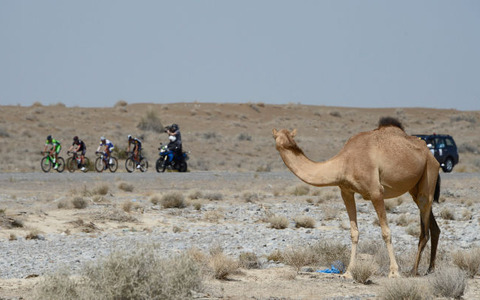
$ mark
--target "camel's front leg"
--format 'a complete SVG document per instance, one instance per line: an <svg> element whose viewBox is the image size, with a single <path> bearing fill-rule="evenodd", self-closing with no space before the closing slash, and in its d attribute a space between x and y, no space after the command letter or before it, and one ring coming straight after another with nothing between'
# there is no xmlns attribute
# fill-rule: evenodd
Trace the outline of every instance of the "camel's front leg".
<svg viewBox="0 0 480 300"><path fill-rule="evenodd" d="M343 191L343 189L341 193L343 201L346 207L350 222L351 239L352 243L350 261L348 265L347 269L343 276L346 278L352 278L351 272L351 268L352 268L356 261L356 256L357 248L359 237L359 233L357 225L356 202L355 204L354 193L349 191Z"/></svg>
<svg viewBox="0 0 480 300"><path fill-rule="evenodd" d="M395 277L400 277L398 270L398 265L396 261L392 243L391 242L391 233L387 221L385 206L383 197L376 197L378 198L372 199L372 203L376 211L378 217L382 232L382 236L387 248L390 260L390 271L389 276L390 278Z"/></svg>

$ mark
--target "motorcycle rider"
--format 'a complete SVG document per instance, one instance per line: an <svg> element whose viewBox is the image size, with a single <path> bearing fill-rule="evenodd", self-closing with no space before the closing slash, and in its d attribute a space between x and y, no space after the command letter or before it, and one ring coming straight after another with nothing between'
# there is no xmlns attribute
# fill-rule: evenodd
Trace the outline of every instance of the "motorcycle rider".
<svg viewBox="0 0 480 300"><path fill-rule="evenodd" d="M82 139L81 141L78 136L74 136L72 145L71 146L68 150L67 153L73 150L75 152L79 153L79 156L81 160L81 162L78 167L81 168L82 171L85 171L85 166L84 161L86 150L86 146Z"/></svg>
<svg viewBox="0 0 480 300"><path fill-rule="evenodd" d="M181 157L181 152L182 154L181 148L181 144L179 140L177 139L175 135L170 135L169 138L170 141L168 145L167 146L167 151L168 149L167 155L168 159L166 163L168 165L171 163L174 157L174 156L179 157Z"/></svg>
<svg viewBox="0 0 480 300"><path fill-rule="evenodd" d="M166 132L167 132L169 136L175 136L176 140L177 141L174 141L178 143L180 148L180 153L182 149L182 142L180 130L178 125L174 123L170 126L167 126L166 128Z"/></svg>

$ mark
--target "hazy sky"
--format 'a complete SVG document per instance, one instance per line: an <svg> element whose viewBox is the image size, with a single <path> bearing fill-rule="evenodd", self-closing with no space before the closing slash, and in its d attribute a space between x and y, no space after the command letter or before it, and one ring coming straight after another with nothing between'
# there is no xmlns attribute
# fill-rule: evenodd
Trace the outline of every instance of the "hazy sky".
<svg viewBox="0 0 480 300"><path fill-rule="evenodd" d="M29 105L36 101L48 104L61 102L69 106L113 106L117 101L166 103L173 102L243 102L288 103L364 107L424 107L480 110L480 1L383 1L302 1L257 0L227 1L134 1L104 0L76 1L0 0L0 104L16 104Z"/></svg>

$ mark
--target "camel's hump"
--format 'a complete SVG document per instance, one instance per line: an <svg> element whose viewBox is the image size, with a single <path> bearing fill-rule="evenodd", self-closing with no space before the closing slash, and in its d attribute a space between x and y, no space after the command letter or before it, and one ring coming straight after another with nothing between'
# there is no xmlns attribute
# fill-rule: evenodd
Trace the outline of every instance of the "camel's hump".
<svg viewBox="0 0 480 300"><path fill-rule="evenodd" d="M381 117L378 124L378 128L392 126L397 127L403 130L404 132L404 128L402 124L398 119L391 117Z"/></svg>

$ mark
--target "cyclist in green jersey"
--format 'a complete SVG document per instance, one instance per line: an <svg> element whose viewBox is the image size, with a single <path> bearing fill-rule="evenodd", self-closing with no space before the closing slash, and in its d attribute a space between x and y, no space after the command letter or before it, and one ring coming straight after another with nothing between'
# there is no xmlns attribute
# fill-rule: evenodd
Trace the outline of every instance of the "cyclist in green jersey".
<svg viewBox="0 0 480 300"><path fill-rule="evenodd" d="M61 149L61 145L59 141L54 139L53 139L51 135L50 134L47 138L44 149L44 152L46 152L48 147L50 147L49 152L50 150L50 155L54 156L54 161L53 161L55 164L54 169L57 169L58 167L57 159Z"/></svg>

